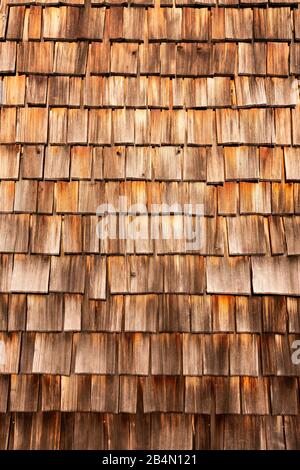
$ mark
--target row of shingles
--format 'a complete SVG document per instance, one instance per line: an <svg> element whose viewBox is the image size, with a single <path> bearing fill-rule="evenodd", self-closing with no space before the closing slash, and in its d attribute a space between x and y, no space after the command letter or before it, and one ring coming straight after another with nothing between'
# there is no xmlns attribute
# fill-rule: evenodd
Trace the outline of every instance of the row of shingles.
<svg viewBox="0 0 300 470"><path fill-rule="evenodd" d="M218 414L269 415L297 415L299 410L298 396L299 392L299 383L296 377L265 377L261 378L245 377L183 377L151 376L145 377L127 376L72 375L68 376L29 375L0 375L1 400L0 405L0 413L13 412L35 412L39 411L47 412L52 411L73 412L136 413L141 405L144 413L162 412L208 414L214 413ZM142 403L137 405L138 399Z"/></svg>
<svg viewBox="0 0 300 470"><path fill-rule="evenodd" d="M136 234L137 239L123 240L117 229L115 233L110 232L114 240L108 240L103 237L99 240L95 230L103 231L109 223L112 231L116 220L115 215L108 216L103 221L95 216L67 215L45 215L11 214L0 214L0 253L6 254L11 253L21 254L52 255L66 254L77 255L84 253L90 255L97 254L156 254L161 255L194 253L210 256L223 256L227 253L231 256L268 255L300 255L298 235L299 231L299 216L290 217L250 215L204 218L194 220L187 216L178 215L170 216L165 215L161 216L135 216L134 223L139 225ZM201 230L197 245L192 243L197 240L186 238L184 230L193 228ZM124 231L129 234L130 230L134 230L132 216L123 216ZM151 239L151 233L156 235L156 240Z"/></svg>
<svg viewBox="0 0 300 470"><path fill-rule="evenodd" d="M247 109L216 109L196 110L124 109L92 109L64 108L24 107L20 108L10 107L2 108L0 125L1 129L0 137L2 143L11 144L16 142L24 144L45 144L48 140L52 144L61 145L65 144L116 145L166 145L185 145L200 146L217 144L222 145L242 144L255 145L280 145L287 146L300 144L299 126L300 106L291 111L289 108Z"/></svg>
<svg viewBox="0 0 300 470"><path fill-rule="evenodd" d="M203 294L205 291L210 294L225 294L242 295L259 294L284 295L299 296L299 256L251 256L233 256L229 257L192 255L152 256L143 255L135 256L108 256L109 273L107 282L106 263L106 257L99 255L91 255L86 258L80 255L70 255L54 256L22 254L9 255L5 254L1 258L1 293L36 293L61 292L82 294L86 291L89 298L94 299L106 299L106 285L112 294L121 294L126 293L133 294L154 293ZM124 273L125 277L120 280L120 272Z"/></svg>
<svg viewBox="0 0 300 470"><path fill-rule="evenodd" d="M298 449L300 440L299 431L299 416L250 416L222 415L214 417L199 415L172 413L159 413L130 415L126 414L77 413L39 412L37 413L9 413L0 415L1 423L1 449L36 450L78 449L82 450L109 449L215 449ZM11 433L8 432L11 423ZM118 429L123 429L121 434Z"/></svg>
<svg viewBox="0 0 300 470"><path fill-rule="evenodd" d="M227 296L193 296L168 294L164 295L157 295L153 294L128 296L116 295L105 301L87 300L78 294L52 294L45 296L31 294L27 296L23 294L1 294L1 331L80 331L82 326L85 331L130 332L235 332L242 333L251 332L300 333L300 322L298 310L299 300L295 298L275 297L268 296L255 298Z"/></svg>
<svg viewBox="0 0 300 470"><path fill-rule="evenodd" d="M92 75L137 75L138 71L142 75L154 75L188 77L219 76L249 75L286 77L290 74L299 76L300 70L299 48L298 44L278 43L273 42L263 43L229 43L203 44L195 43L178 45L170 43L148 43L140 44L116 42L112 44L97 42L46 42L28 41L18 43L10 41L1 43L1 53L0 72L10 74L16 71L16 60L18 56L17 72L29 74L83 76L87 67Z"/></svg>
<svg viewBox="0 0 300 470"><path fill-rule="evenodd" d="M96 333L92 332L70 333L30 332L22 333L7 333L1 332L1 351L2 357L1 374L51 374L68 375L72 372L76 374L129 375L137 375L200 376L204 375L237 376L257 376L262 375L299 376L299 368L297 364L297 341L299 335L217 333L210 334L170 333L149 334L141 333Z"/></svg>
<svg viewBox="0 0 300 470"><path fill-rule="evenodd" d="M207 182L213 184L219 184L225 181L269 181L280 182L283 177L283 150L279 148L265 147L256 148L252 147L219 147L215 148L207 147L148 147L118 146L108 147L78 146L58 146L52 145L48 147L30 145L22 147L18 145L0 145L0 157L1 161L0 178L4 180L18 180L19 174L23 180L30 179L51 181L75 179L86 180L127 180L188 181ZM286 181L299 181L300 177L297 167L298 150L294 148L284 148L284 161L286 173Z"/></svg>
<svg viewBox="0 0 300 470"><path fill-rule="evenodd" d="M143 42L147 37L149 41L218 41L222 40L231 41L269 40L292 41L294 32L295 40L300 39L300 19L299 10L293 10L289 7L271 8L245 8L241 9L233 8L203 8L199 9L187 8L183 9L177 8L128 8L122 7L94 9L86 6L82 8L60 6L47 8L35 7L28 9L23 6L10 7L6 35L6 39L13 40L29 39L72 40L88 39L93 40L102 40L106 36L112 41L124 40ZM107 30L104 35L104 23Z"/></svg>
<svg viewBox="0 0 300 470"><path fill-rule="evenodd" d="M239 45L227 43L207 44L160 44L149 44L147 39L151 39L151 27L145 43L138 47L138 43L113 43L110 50L109 39L122 38L122 29L127 30L129 37L142 36L135 41L140 42L144 39L145 29L142 21L123 20L123 12L118 9L108 10L113 18L107 22L107 27L104 35L104 10L94 10L73 8L69 11L62 8L53 8L43 10L45 16L44 21L45 34L55 39L85 39L80 36L82 31L88 30L90 35L89 39L100 41L104 38L104 43L94 42L90 45L90 55L89 66L91 73L114 73L137 74L138 55L140 55L139 68L141 73L153 73L185 75L209 75L214 74L231 75L235 72L237 55L239 55L238 73L288 75L289 47L287 42L279 44L271 42L266 45L258 43L250 44L240 43ZM80 75L84 74L87 57L88 46L87 42L69 43L57 42L56 46L50 42L32 44L26 41L18 46L18 72L71 74ZM202 37L207 42L205 31L209 29L202 26L206 19L199 18L196 22L198 30L196 35L189 25L195 26L195 21L190 20L197 15L202 15L203 10L192 9L187 17L186 24L183 28L187 38L194 40ZM273 24L273 18L267 22L274 26L274 36L266 34L265 40L291 40L292 23L281 18ZM8 39L21 40L24 20L21 14L11 14L12 33L8 26ZM3 60L3 68L10 71L15 68L16 45L10 41L4 48L6 55ZM165 15L177 13L181 14L181 10L165 9L151 9L147 12L152 15L157 14L161 16L158 21L155 17L151 23L161 31L165 29L162 24ZM299 49L297 44L292 44L291 71L297 74ZM126 15L134 13L141 15L144 9L124 9ZM38 38L35 22L32 21L34 43ZM179 33L178 28L174 28L174 21L170 20L169 30ZM273 9L258 11L261 15L273 14ZM236 24L224 20L225 24L235 31ZM23 11L24 7L16 7L9 10L13 12ZM245 10L234 9L233 14L242 15ZM48 61L42 61L41 55L48 53ZM217 33L223 40L219 25L216 24ZM276 10L280 16L285 9L281 8ZM76 54L82 58L74 64ZM260 26L263 32L267 28L264 24ZM102 58L101 65L97 60L100 54ZM239 18L241 25L243 25L243 18ZM230 10L225 9L226 16ZM223 12L219 9L212 12ZM282 33L286 28L288 32ZM163 37L158 41L164 41ZM254 58L257 63L253 63Z"/></svg>
<svg viewBox="0 0 300 470"><path fill-rule="evenodd" d="M32 331L45 332L74 331L125 332L143 332L147 333L164 332L181 332L206 333L210 332L265 333L300 333L299 299L291 297L270 296L254 297L222 295L204 296L167 294L163 295L149 294L124 296L120 295L114 295L103 301L90 300L78 294L52 294L46 295L28 294L1 294L1 331Z"/></svg>
<svg viewBox="0 0 300 470"><path fill-rule="evenodd" d="M0 159L1 163L0 174L1 180L18 180L20 176L23 181L28 179L49 181L72 180L101 180L110 181L114 180L171 181L190 181L205 182L218 185L225 182L260 181L279 183L299 182L300 178L297 162L299 153L298 148L287 147L283 149L279 147L274 148L270 147L190 147L162 146L158 147L130 146L97 147L89 146L65 146L19 145L9 144L0 146ZM285 210L274 200L273 209L276 214L291 212ZM231 205L233 214L237 213L237 203ZM280 190L280 185L273 185L274 192ZM23 186L22 191L26 192L26 181Z"/></svg>
<svg viewBox="0 0 300 470"><path fill-rule="evenodd" d="M169 78L157 76L145 76L133 77L115 76L103 77L94 75L83 79L79 77L52 76L36 75L30 74L27 79L25 75L6 75L0 82L2 92L0 99L3 106L25 107L25 103L30 106L44 106L64 108L82 104L84 108L95 108L158 109L179 108L192 109L203 108L207 109L224 108L232 107L237 108L262 107L294 107L299 103L298 94L298 81L293 77L286 78L262 77L235 77L234 82L228 77L200 78Z"/></svg>
<svg viewBox="0 0 300 470"><path fill-rule="evenodd" d="M18 44L10 41L1 45L2 53L1 65L0 69L1 73L13 73L16 69L16 57L17 59L17 72L29 74L84 76L87 67L92 75L137 75L138 71L141 75L184 76L188 77L219 76L248 75L287 77L289 74L300 75L299 45L276 42L258 43L203 43L176 44L168 43L142 43L94 42L82 41L77 42L49 41L42 42L32 41L25 41Z"/></svg>
<svg viewBox="0 0 300 470"><path fill-rule="evenodd" d="M140 214L159 214L163 213L162 204L179 204L179 208L173 207L171 213L181 214L185 204L192 204L191 213L211 217L217 214L221 216L232 216L240 214L245 216L241 221L247 222L247 216L256 214L268 216L291 216L299 213L299 183L271 182L266 181L254 182L227 182L217 186L201 181L194 182L166 181L75 181L40 181L27 179L17 181L3 180L0 187L3 200L1 207L1 212L31 214L38 213L42 214L53 213L53 209L58 214L70 214L95 215L99 204L111 203L114 210L110 209L110 213L118 214L125 211L120 204L120 196L127 197L127 209L130 214L130 206L136 204L142 204L145 209L139 209ZM55 190L49 203L52 210L39 210L40 196L39 186L43 183L53 184L51 189ZM196 212L196 204L203 205L201 212ZM290 220L297 221L296 216ZM226 196L227 200L222 199Z"/></svg>

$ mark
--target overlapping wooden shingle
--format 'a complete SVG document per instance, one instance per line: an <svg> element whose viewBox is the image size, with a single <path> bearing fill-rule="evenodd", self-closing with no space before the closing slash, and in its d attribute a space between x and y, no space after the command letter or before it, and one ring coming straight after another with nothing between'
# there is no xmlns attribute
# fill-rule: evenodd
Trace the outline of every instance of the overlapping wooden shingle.
<svg viewBox="0 0 300 470"><path fill-rule="evenodd" d="M136 0L46 1L7 0L0 6L0 413L0 449L32 450L231 449L300 449L298 341L300 330L299 302L300 128L299 82L300 70L300 16L297 2L273 0L175 0ZM100 234L104 223L106 237Z"/></svg>

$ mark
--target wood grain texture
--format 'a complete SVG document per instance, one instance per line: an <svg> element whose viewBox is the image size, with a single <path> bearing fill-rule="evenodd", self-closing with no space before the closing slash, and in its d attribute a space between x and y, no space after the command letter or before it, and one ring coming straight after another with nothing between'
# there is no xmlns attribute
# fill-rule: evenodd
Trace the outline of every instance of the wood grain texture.
<svg viewBox="0 0 300 470"><path fill-rule="evenodd" d="M300 62L300 10L294 0L67 0L61 3L50 0L4 0L0 7L0 450L125 450L300 449L300 430L298 345L300 330L299 240L300 230L300 113L299 90ZM117 228L113 236L99 237L101 223Z"/></svg>

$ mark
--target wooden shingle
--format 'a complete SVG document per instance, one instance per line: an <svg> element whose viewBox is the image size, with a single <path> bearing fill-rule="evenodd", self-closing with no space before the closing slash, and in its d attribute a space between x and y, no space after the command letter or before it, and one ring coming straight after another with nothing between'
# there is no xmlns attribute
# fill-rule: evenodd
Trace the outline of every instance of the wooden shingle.
<svg viewBox="0 0 300 470"><path fill-rule="evenodd" d="M16 182L15 187L14 210L16 212L36 212L37 204L37 181L24 180L20 180Z"/></svg>
<svg viewBox="0 0 300 470"><path fill-rule="evenodd" d="M250 214L254 213L265 214L271 214L271 188L269 183L240 183L240 214Z"/></svg>
<svg viewBox="0 0 300 470"><path fill-rule="evenodd" d="M298 149L292 147L288 147L284 149L284 161L285 165L286 181L298 181L300 178L299 162Z"/></svg>
<svg viewBox="0 0 300 470"><path fill-rule="evenodd" d="M269 40L291 40L292 36L292 19L291 12L290 8L280 7L282 8L273 8L269 10L266 10L258 8L254 8L254 38L260 40L264 39Z"/></svg>
<svg viewBox="0 0 300 470"><path fill-rule="evenodd" d="M18 179L20 159L20 147L17 145L2 145L0 148L0 163L1 161L0 170L0 175L1 179Z"/></svg>
<svg viewBox="0 0 300 470"><path fill-rule="evenodd" d="M67 144L67 108L51 108L49 114L49 140L51 144Z"/></svg>
<svg viewBox="0 0 300 470"><path fill-rule="evenodd" d="M153 294L148 295L144 295L126 296L125 301L125 313L124 311L125 319L125 331L134 332L144 331L147 332L155 332L157 327L158 307L158 297Z"/></svg>
<svg viewBox="0 0 300 470"><path fill-rule="evenodd" d="M234 331L235 327L235 296L221 295L215 296L215 294L212 298L212 312L213 332L223 332Z"/></svg>
<svg viewBox="0 0 300 470"><path fill-rule="evenodd" d="M269 144L273 143L276 138L275 133L273 113L271 109L256 109L246 110L242 109L239 111L240 127L240 141L246 144Z"/></svg>
<svg viewBox="0 0 300 470"><path fill-rule="evenodd" d="M285 217L284 220L284 224L285 232L287 247L287 254L290 255L296 255L300 254L299 238L299 216L294 216L296 217Z"/></svg>
<svg viewBox="0 0 300 470"><path fill-rule="evenodd" d="M299 270L299 261L298 257L290 258L284 256L276 257L252 258L253 292L259 294L272 294L295 295L299 294L299 278L298 274Z"/></svg>
<svg viewBox="0 0 300 470"><path fill-rule="evenodd" d="M54 60L54 47L53 43L47 42L39 42L27 41L18 43L17 56L17 71L20 73L29 73L46 74L50 74L53 72Z"/></svg>
<svg viewBox="0 0 300 470"><path fill-rule="evenodd" d="M209 13L208 9L204 8L195 10L192 8L182 8L181 28L181 39L189 41L204 41L209 39Z"/></svg>
<svg viewBox="0 0 300 470"><path fill-rule="evenodd" d="M231 375L237 375L258 376L259 374L258 340L257 335L238 334L240 335L230 335L230 350L229 355L230 367L230 371Z"/></svg>
<svg viewBox="0 0 300 470"><path fill-rule="evenodd" d="M69 77L63 76L50 76L48 82L48 95L49 105L54 106L69 106L70 81Z"/></svg>
<svg viewBox="0 0 300 470"><path fill-rule="evenodd" d="M214 377L214 385L216 405L216 414L239 414L241 409L240 404L240 381L239 377Z"/></svg>
<svg viewBox="0 0 300 470"><path fill-rule="evenodd" d="M203 76L210 75L212 67L212 48L210 44L192 43L190 44L181 44L177 45L176 54L176 76ZM169 75L175 73L175 70L163 70L163 67L160 73ZM166 60L169 54L165 54L162 59ZM169 52L166 48L165 53ZM162 55L162 49L161 52Z"/></svg>
<svg viewBox="0 0 300 470"><path fill-rule="evenodd" d="M17 40L22 38L25 9L25 7L23 6L16 6L15 8L11 8L9 12L7 28L7 32L6 34L7 38L14 40Z"/></svg>
<svg viewBox="0 0 300 470"><path fill-rule="evenodd" d="M182 350L182 346L181 335L175 334L162 333L160 334L151 336L151 373L154 375L180 375L182 370L182 362L181 358Z"/></svg>
<svg viewBox="0 0 300 470"><path fill-rule="evenodd" d="M50 146L46 148L44 171L44 176L46 180L52 180L69 179L70 155L70 150L66 145L65 147L59 146Z"/></svg>
<svg viewBox="0 0 300 470"><path fill-rule="evenodd" d="M6 215L0 215L0 251L4 253L27 253L28 249L29 235L29 216L26 214L14 215L16 214L8 214Z"/></svg>
<svg viewBox="0 0 300 470"><path fill-rule="evenodd" d="M25 85L26 79L25 75L21 75L17 76L5 76L2 83L2 94L1 101L3 105L7 105L24 106L25 102Z"/></svg>
<svg viewBox="0 0 300 470"><path fill-rule="evenodd" d="M0 368L1 374L17 374L19 367L19 361L21 342L21 337L19 333L6 333L0 332Z"/></svg>
<svg viewBox="0 0 300 470"><path fill-rule="evenodd" d="M51 374L68 375L70 371L71 356L72 338L69 333L36 333L35 337L33 358L32 359L32 373L37 374Z"/></svg>
<svg viewBox="0 0 300 470"><path fill-rule="evenodd" d="M225 39L233 40L248 40L252 39L253 19L253 13L252 9L248 8L244 8L240 11L235 8L229 8L224 11L224 27ZM222 37L217 39L223 39Z"/></svg>
<svg viewBox="0 0 300 470"><path fill-rule="evenodd" d="M210 110L203 110L199 111L187 111L187 143L194 145L209 145L213 143L214 135L214 112Z"/></svg>
<svg viewBox="0 0 300 470"><path fill-rule="evenodd" d="M63 305L63 299L61 295L53 294L48 295L50 296L32 295L27 296L27 314L26 329L29 331L62 331Z"/></svg>
<svg viewBox="0 0 300 470"><path fill-rule="evenodd" d="M262 216L241 216L239 217L233 217L227 218L227 223L229 247L229 251L230 255L239 255L262 254L266 254L266 240L264 230L264 224Z"/></svg>
<svg viewBox="0 0 300 470"><path fill-rule="evenodd" d="M53 72L58 74L67 75L82 75L85 73L87 58L88 44L84 42L55 42L55 50L53 62ZM52 43L47 42L43 43L52 45Z"/></svg>
<svg viewBox="0 0 300 470"><path fill-rule="evenodd" d="M204 375L228 375L229 369L229 340L228 335L224 334L214 334L210 335L204 335L203 342L203 369Z"/></svg>
<svg viewBox="0 0 300 470"><path fill-rule="evenodd" d="M223 215L234 215L237 213L238 203L238 187L237 183L233 182L227 182L222 185L218 186L218 214Z"/></svg>
<svg viewBox="0 0 300 470"><path fill-rule="evenodd" d="M236 77L234 82L237 98L237 105L240 107L244 107L265 106L267 103L267 99L265 81L262 77L255 77L249 76L251 77Z"/></svg>
<svg viewBox="0 0 300 470"><path fill-rule="evenodd" d="M280 181L282 174L282 162L283 152L281 148L277 147L260 147L259 150L260 179L267 181Z"/></svg>
<svg viewBox="0 0 300 470"><path fill-rule="evenodd" d="M13 259L12 255L1 255L1 262L0 273L3 278L1 279L0 286L0 292L10 292L13 266Z"/></svg>
<svg viewBox="0 0 300 470"><path fill-rule="evenodd" d="M138 48L138 44L131 44L129 43L125 44L113 43L111 46L111 57L110 59L111 63L111 67L110 69L111 73L121 74L128 75L136 75L137 71Z"/></svg>
<svg viewBox="0 0 300 470"><path fill-rule="evenodd" d="M0 47L0 72L3 73L12 73L15 71L16 59L17 51L15 42L1 42Z"/></svg>
<svg viewBox="0 0 300 470"><path fill-rule="evenodd" d="M157 412L182 412L184 405L184 383L181 377L170 377L150 376L145 378L143 385L143 404L144 412L148 413Z"/></svg>
<svg viewBox="0 0 300 470"><path fill-rule="evenodd" d="M113 376L103 376L93 375L91 385L91 411L101 412L118 413L119 388L119 377Z"/></svg>
<svg viewBox="0 0 300 470"><path fill-rule="evenodd" d="M65 256L57 257L51 257L51 270L49 290L52 292L81 293L84 293L85 273L85 265L83 257L78 255Z"/></svg>
<svg viewBox="0 0 300 470"><path fill-rule="evenodd" d="M285 299L281 297L264 296L262 304L263 308L262 312L263 314L263 328L265 332L285 333L286 329L287 309Z"/></svg>
<svg viewBox="0 0 300 470"><path fill-rule="evenodd" d="M21 173L23 178L34 179L41 179L43 175L43 165L44 161L43 148L42 146L24 146L23 151L21 165Z"/></svg>
<svg viewBox="0 0 300 470"><path fill-rule="evenodd" d="M42 7L38 6L30 6L29 10L28 25L28 39L31 40L38 40L41 38L42 18Z"/></svg>
<svg viewBox="0 0 300 470"><path fill-rule="evenodd" d="M271 251L273 255L280 254L284 254L285 252L286 246L284 228L283 222L281 217L277 216L271 216L269 220L270 240L271 247Z"/></svg>
<svg viewBox="0 0 300 470"><path fill-rule="evenodd" d="M1 399L0 403L0 407L1 413L6 413L7 409L8 400L9 390L9 383L10 379L9 375L2 375L0 381Z"/></svg>
<svg viewBox="0 0 300 470"><path fill-rule="evenodd" d="M74 144L81 143L87 143L88 121L88 110L73 109L69 109L68 112L68 124L67 139L68 143Z"/></svg>
<svg viewBox="0 0 300 470"><path fill-rule="evenodd" d="M119 347L118 366L118 370L120 374L135 375L148 375L149 371L150 345L150 339L148 335L139 333L131 333L133 334L126 333L120 337Z"/></svg>
<svg viewBox="0 0 300 470"><path fill-rule="evenodd" d="M245 414L265 415L270 413L269 406L269 396L268 383L266 378L242 377L241 382L242 407L244 415Z"/></svg>
<svg viewBox="0 0 300 470"><path fill-rule="evenodd" d="M63 221L62 244L62 248L65 253L82 253L82 221L80 215L65 215Z"/></svg>
<svg viewBox="0 0 300 470"><path fill-rule="evenodd" d="M14 202L15 190L15 183L12 181L2 181L0 184L0 204L1 212L8 213L13 211Z"/></svg>
<svg viewBox="0 0 300 470"><path fill-rule="evenodd" d="M41 106L46 104L47 94L47 77L38 75L29 75L27 82L27 103L31 105L41 105Z"/></svg>
<svg viewBox="0 0 300 470"><path fill-rule="evenodd" d="M225 258L209 257L207 261L207 292L210 293L223 294L221 293L230 294L251 294L249 260L245 257Z"/></svg>
<svg viewBox="0 0 300 470"><path fill-rule="evenodd" d="M40 215L36 216L33 216L32 223L31 246L31 252L34 253L41 254L58 255L60 252L61 221L60 216L53 216Z"/></svg>
<svg viewBox="0 0 300 470"><path fill-rule="evenodd" d="M111 76L109 77L103 77L101 85L102 97L102 105L105 107L120 107L124 106L125 102L125 78L121 76ZM92 78L98 78L97 76Z"/></svg>
<svg viewBox="0 0 300 470"><path fill-rule="evenodd" d="M225 173L225 177L227 181L234 180L257 180L260 175L260 170L259 153L257 149L252 147L240 147L224 147Z"/></svg>
<svg viewBox="0 0 300 470"><path fill-rule="evenodd" d="M266 44L262 43L245 43L241 42L238 46L238 75L266 75L266 63L267 51Z"/></svg>
<svg viewBox="0 0 300 470"><path fill-rule="evenodd" d="M58 213L63 212L77 212L78 206L78 182L58 182L55 187L56 210Z"/></svg>
<svg viewBox="0 0 300 470"><path fill-rule="evenodd" d="M82 307L81 303L81 296L78 294L64 294L64 323L63 327L65 331L71 331L75 330L76 331L81 329L81 311Z"/></svg>
<svg viewBox="0 0 300 470"><path fill-rule="evenodd" d="M195 256L171 256L165 258L164 275L164 289L166 293L194 293L194 294L203 292L204 288L204 261L203 257Z"/></svg>
<svg viewBox="0 0 300 470"><path fill-rule="evenodd" d="M292 183L278 183L272 182L272 214L291 214L294 212L293 189Z"/></svg>
<svg viewBox="0 0 300 470"><path fill-rule="evenodd" d="M183 375L190 376L202 375L203 366L202 361L202 336L199 334L188 335L190 334L184 334L183 336L182 347Z"/></svg>
<svg viewBox="0 0 300 470"><path fill-rule="evenodd" d="M0 138L2 143L7 144L16 142L16 125L17 109L13 107L7 108L2 107L0 117Z"/></svg>
<svg viewBox="0 0 300 470"><path fill-rule="evenodd" d="M267 74L272 76L287 76L289 67L289 47L287 43L283 43L267 42Z"/></svg>
<svg viewBox="0 0 300 470"><path fill-rule="evenodd" d="M16 138L18 142L25 143L40 143L42 144L47 142L48 113L47 109L43 108L22 108L18 111L17 132Z"/></svg>
<svg viewBox="0 0 300 470"><path fill-rule="evenodd" d="M113 334L97 333L77 333L75 360L75 373L104 374L114 374L116 369L116 342Z"/></svg>
<svg viewBox="0 0 300 470"><path fill-rule="evenodd" d="M109 73L110 69L110 45L107 43L103 43L93 42L89 45L88 58L88 66L92 74L105 74Z"/></svg>
<svg viewBox="0 0 300 470"><path fill-rule="evenodd" d="M61 377L61 410L66 412L77 411L90 411L91 405L91 376L83 375L79 376L75 375L71 375L70 377Z"/></svg>
<svg viewBox="0 0 300 470"><path fill-rule="evenodd" d="M232 144L239 143L240 139L240 133L239 114L237 110L229 109L216 110L217 135L217 140L218 144Z"/></svg>
<svg viewBox="0 0 300 470"><path fill-rule="evenodd" d="M161 449L165 447L169 449L192 449L192 428L191 415L187 415L180 413L168 413L164 414L154 413L151 416L151 444L150 448L154 448ZM161 432L163 428L165 432Z"/></svg>
<svg viewBox="0 0 300 470"><path fill-rule="evenodd" d="M89 113L89 123L88 140L90 144L100 144L104 145L111 144L112 122L112 112L110 109L106 109L96 110L92 109Z"/></svg>
<svg viewBox="0 0 300 470"><path fill-rule="evenodd" d="M292 377L273 377L271 380L271 385L270 389L271 401L272 413L275 415L281 415L298 414L298 392L297 379Z"/></svg>
<svg viewBox="0 0 300 470"><path fill-rule="evenodd" d="M293 75L297 75L299 74L300 64L300 49L299 44L295 43L297 44L291 44L290 49L290 73Z"/></svg>
<svg viewBox="0 0 300 470"><path fill-rule="evenodd" d="M37 375L12 375L11 380L11 385L9 407L10 411L19 412L32 412L37 411L38 397L38 393L39 379Z"/></svg>
<svg viewBox="0 0 300 470"><path fill-rule="evenodd" d="M19 254L14 256L14 264L11 283L11 292L23 292L44 293L48 293L48 288L50 265L50 261L48 257L38 255L34 256Z"/></svg>

